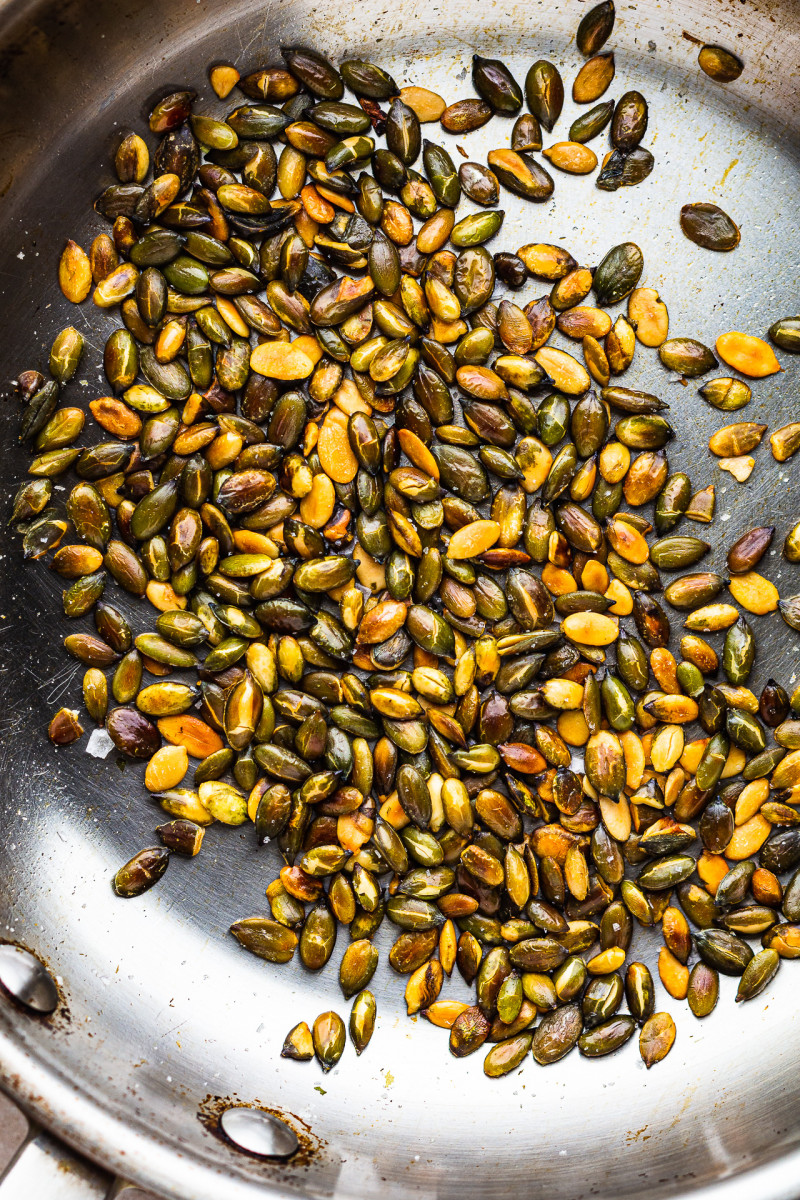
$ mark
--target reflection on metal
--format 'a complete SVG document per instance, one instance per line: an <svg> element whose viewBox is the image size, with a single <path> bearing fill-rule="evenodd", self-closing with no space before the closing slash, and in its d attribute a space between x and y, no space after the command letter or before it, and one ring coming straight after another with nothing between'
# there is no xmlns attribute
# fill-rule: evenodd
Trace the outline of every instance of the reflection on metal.
<svg viewBox="0 0 800 1200"><path fill-rule="evenodd" d="M0 1181L0 1200L106 1200L113 1181L106 1172L88 1163L42 1130L26 1144L12 1162Z"/></svg>
<svg viewBox="0 0 800 1200"><path fill-rule="evenodd" d="M278 1118L260 1109L245 1107L232 1107L225 1110L220 1117L219 1124L225 1136L240 1149L261 1157L284 1159L291 1157L299 1147L299 1141L293 1130Z"/></svg>
<svg viewBox="0 0 800 1200"><path fill-rule="evenodd" d="M0 985L19 1003L28 1010L38 1015L50 1015L58 1005L58 992L52 978L40 961L30 952L16 945L0 945Z"/></svg>

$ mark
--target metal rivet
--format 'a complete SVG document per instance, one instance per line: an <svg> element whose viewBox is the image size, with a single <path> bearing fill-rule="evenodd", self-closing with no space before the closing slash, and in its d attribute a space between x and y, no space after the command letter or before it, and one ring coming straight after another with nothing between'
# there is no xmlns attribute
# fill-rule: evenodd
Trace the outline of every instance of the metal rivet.
<svg viewBox="0 0 800 1200"><path fill-rule="evenodd" d="M299 1141L293 1130L282 1120L260 1109L245 1107L232 1107L225 1110L220 1117L220 1127L227 1138L239 1148L260 1157L287 1159L293 1155L299 1147Z"/></svg>
<svg viewBox="0 0 800 1200"><path fill-rule="evenodd" d="M16 945L6 944L0 946L0 984L13 998L30 1011L39 1015L49 1015L58 1007L59 997L55 983L42 963L32 953Z"/></svg>

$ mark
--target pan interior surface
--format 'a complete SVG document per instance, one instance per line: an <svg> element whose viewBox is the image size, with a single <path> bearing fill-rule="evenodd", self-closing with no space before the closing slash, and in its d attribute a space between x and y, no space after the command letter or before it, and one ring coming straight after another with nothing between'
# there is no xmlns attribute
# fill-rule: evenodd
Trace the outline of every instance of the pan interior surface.
<svg viewBox="0 0 800 1200"><path fill-rule="evenodd" d="M135 851L154 842L161 811L144 796L141 766L90 757L80 744L56 754L44 735L52 712L79 700L81 668L63 655L59 581L40 564L21 568L18 541L6 535L0 638L3 838L0 853L1 937L32 948L48 964L63 993L64 1011L42 1021L0 1002L0 1062L4 1084L64 1137L125 1176L181 1200L239 1200L269 1193L349 1198L502 1196L662 1198L685 1194L789 1200L798 1179L800 1025L794 967L787 962L768 991L748 1005L734 1005L735 980L723 979L720 1006L702 1023L657 986L657 1008L672 1011L679 1031L670 1057L647 1073L633 1045L607 1060L568 1059L543 1070L532 1064L498 1082L483 1078L482 1053L460 1062L448 1055L446 1032L404 1015L403 980L385 965L392 927L378 931L381 964L373 983L379 1014L374 1040L359 1060L349 1047L331 1074L278 1057L287 1030L329 1008L348 1014L336 980L345 931L325 972L270 966L240 950L227 933L232 920L268 910L263 890L278 871L277 849L256 850L251 830L210 827L198 859L174 862L158 888L128 903L113 897L109 878ZM25 473L11 380L25 367L44 367L54 333L72 322L88 337L85 367L67 394L87 401L106 391L100 362L104 339L118 320L69 306L57 289L55 263L67 236L85 245L105 226L89 205L111 176L111 155L120 131L146 129L147 101L181 84L199 89L198 111L225 112L207 84L207 64L231 60L242 70L276 61L280 44L306 44L331 56L373 58L399 81L433 87L450 101L471 96L471 53L503 58L520 81L536 57L552 58L570 84L580 64L573 33L588 5L570 2L328 3L96 0L52 5L23 2L0 5L4 136L0 143L2 208L2 494L8 498ZM642 285L657 288L671 311L671 332L710 343L725 329L759 333L797 307L800 4L718 0L618 5L614 96L638 87L651 103L647 144L657 163L645 184L609 195L592 180L559 175L551 202L531 206L504 191L505 222L490 251L542 240L567 246L579 261L595 265L616 242L636 240L646 257ZM796 467L774 463L765 442L746 487L721 474L706 451L708 436L728 420L666 374L653 353L640 349L625 384L654 391L669 402L678 439L667 448L672 468L688 471L695 486L718 485L712 569L723 570L727 545L754 523L776 524L776 547L797 517ZM226 1103L253 1103L286 1117L303 1144L296 1162L274 1164L242 1155L215 1133L215 1118ZM680 206L702 199L719 203L742 227L742 245L731 255L714 255L686 241L677 223ZM771 674L789 687L797 668L797 637L775 616L756 619L759 644L754 690ZM758 382L745 418L777 427L797 418L798 369ZM497 117L483 130L456 138L427 125L423 134L477 161L510 138L512 119ZM698 40L724 44L745 59L745 74L728 88L711 83L697 68ZM774 551L761 565L786 596L800 590L798 572ZM551 142L563 137L578 109L569 99ZM642 958L654 968L656 946L637 932ZM152 626L142 604L131 618L136 633ZM468 997L455 973L444 994ZM529 280L523 303L546 289Z"/></svg>

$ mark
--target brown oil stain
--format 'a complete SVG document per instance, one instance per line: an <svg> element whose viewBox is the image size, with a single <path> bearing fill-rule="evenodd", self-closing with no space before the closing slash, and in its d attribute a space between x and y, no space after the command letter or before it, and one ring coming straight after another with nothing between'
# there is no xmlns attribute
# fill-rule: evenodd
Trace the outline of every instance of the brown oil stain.
<svg viewBox="0 0 800 1200"><path fill-rule="evenodd" d="M626 1143L630 1145L649 1140L651 1135L647 1132L649 1125L645 1125L636 1131L629 1131L626 1135Z"/></svg>
<svg viewBox="0 0 800 1200"><path fill-rule="evenodd" d="M739 158L734 158L731 162L723 174L720 181L720 185L723 185L726 181L731 171L736 167L739 162Z"/></svg>
<svg viewBox="0 0 800 1200"><path fill-rule="evenodd" d="M229 1096L221 1096L208 1093L198 1106L198 1119L205 1129L229 1148L236 1149L234 1145L224 1134L219 1126L220 1117L225 1110L232 1106L258 1109L284 1122L298 1136L299 1148L289 1160L272 1160L254 1155L248 1156L269 1165L294 1168L308 1166L326 1143L317 1135L313 1133L309 1124L298 1115L276 1107L263 1104L257 1099L250 1101L243 1100L234 1094Z"/></svg>

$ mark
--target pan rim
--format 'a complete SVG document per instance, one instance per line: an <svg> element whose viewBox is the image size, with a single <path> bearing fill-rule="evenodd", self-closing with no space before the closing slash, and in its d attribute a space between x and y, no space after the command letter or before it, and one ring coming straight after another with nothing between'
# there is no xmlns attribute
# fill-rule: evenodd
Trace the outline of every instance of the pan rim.
<svg viewBox="0 0 800 1200"><path fill-rule="evenodd" d="M123 1121L32 1055L8 1029L0 1028L0 1086L19 1106L23 1112L80 1154L128 1182L151 1191L162 1200L257 1200L267 1194L277 1200L297 1200L299 1192L267 1179L245 1179L231 1173L227 1168L199 1161L196 1156L141 1132L137 1126ZM800 1175L800 1147L698 1189L674 1191L672 1200L751 1200L756 1193L760 1200L797 1200L796 1180ZM359 1200L352 1192L348 1196L337 1194L337 1200ZM176 1164L180 1164L180 1180L176 1179ZM138 1164L133 1173L128 1166ZM752 1188L757 1178L758 1190Z"/></svg>

